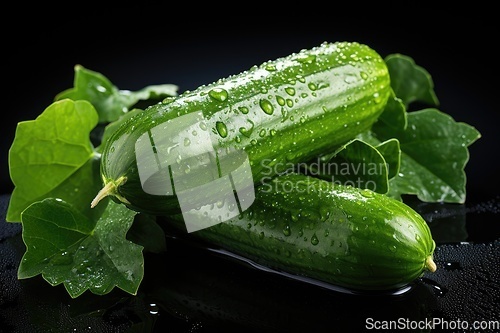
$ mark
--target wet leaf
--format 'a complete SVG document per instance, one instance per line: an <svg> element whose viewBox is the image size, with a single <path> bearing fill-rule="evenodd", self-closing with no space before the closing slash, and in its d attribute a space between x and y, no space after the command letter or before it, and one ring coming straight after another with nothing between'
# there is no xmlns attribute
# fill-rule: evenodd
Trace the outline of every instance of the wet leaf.
<svg viewBox="0 0 500 333"><path fill-rule="evenodd" d="M18 272L18 277L22 279L41 274L45 280L54 286L63 283L70 296L74 298L89 290L93 293L101 295L110 292L115 286L131 294L135 294L143 277L143 267L142 246L137 245L126 239L126 234L132 224L134 217L136 213L119 204L109 200L106 209L98 219L93 220L82 214L70 204L58 199L48 198L30 205L22 214L23 231L22 236L27 249L21 261Z"/></svg>

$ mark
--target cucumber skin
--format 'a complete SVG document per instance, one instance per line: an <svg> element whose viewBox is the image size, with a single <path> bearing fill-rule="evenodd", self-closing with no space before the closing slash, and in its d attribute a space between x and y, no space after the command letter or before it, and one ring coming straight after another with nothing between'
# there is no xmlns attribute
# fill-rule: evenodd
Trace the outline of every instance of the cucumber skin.
<svg viewBox="0 0 500 333"><path fill-rule="evenodd" d="M348 140L371 127L381 113L390 95L390 78L385 62L375 51L365 45L353 42L328 43L256 66L244 72L182 94L152 106L126 121L110 138L104 145L101 157L101 174L104 184L116 183L115 201L122 202L132 209L156 215L165 215L180 212L176 196L152 195L144 192L139 178L134 150L135 143L141 135L157 125L186 114L202 110L215 150L230 148L244 150L248 156L254 182L258 183L265 177L270 177L282 171L278 167L311 160L322 153L329 152ZM228 134L223 138L217 131L216 123L225 123ZM262 100L270 102L274 109L272 114L265 113L261 105ZM253 126L253 131L247 136L241 134L239 128ZM222 88L228 95L219 94ZM242 112L246 106L248 113Z"/></svg>
<svg viewBox="0 0 500 333"><path fill-rule="evenodd" d="M297 174L280 175L257 188L255 201L249 209L235 218L189 234L193 238L247 258L266 267L322 281L354 291L395 290L406 286L422 275L427 268L428 258L432 258L435 246L429 227L421 215L402 202L372 191L335 184L318 178ZM186 231L181 214L167 218L173 227L181 231Z"/></svg>

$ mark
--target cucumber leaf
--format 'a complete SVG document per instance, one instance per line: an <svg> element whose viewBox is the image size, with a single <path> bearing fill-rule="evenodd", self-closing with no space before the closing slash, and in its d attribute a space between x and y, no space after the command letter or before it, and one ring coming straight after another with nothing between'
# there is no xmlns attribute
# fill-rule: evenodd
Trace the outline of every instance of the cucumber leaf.
<svg viewBox="0 0 500 333"><path fill-rule="evenodd" d="M373 147L383 156L388 169L388 178L389 180L395 177L399 172L401 161L401 151L399 141L395 138L390 139L383 142L381 142L378 138L374 136L373 132L367 131L356 136L356 140L357 139L366 143Z"/></svg>
<svg viewBox="0 0 500 333"><path fill-rule="evenodd" d="M384 157L377 148L366 142L359 139L353 139L339 148L332 154L322 156L317 162L313 162L308 165L308 172L313 175L337 184L346 185L366 189L385 194L389 190L388 175L388 166ZM399 151L394 150L391 143L388 143L384 150L391 161L398 160Z"/></svg>
<svg viewBox="0 0 500 333"><path fill-rule="evenodd" d="M95 294L102 295L111 291L115 286L131 294L136 294L144 272L142 251L143 247L135 244L126 239L126 234L132 223L136 213L121 205L108 200L106 209L100 218L93 220L82 214L71 205L59 199L48 198L30 205L22 214L23 231L22 236L27 249L21 261L18 271L18 278L23 279L28 278L41 274L43 278L53 286L63 283L70 296L74 298L89 290Z"/></svg>
<svg viewBox="0 0 500 333"><path fill-rule="evenodd" d="M434 84L431 76L427 70L416 64L414 60L410 57L402 54L397 53L389 55L384 59L388 68L391 81L391 86L397 97L401 99L406 107L407 108L412 103L417 101L426 103L432 106L439 106L439 101L434 91Z"/></svg>
<svg viewBox="0 0 500 333"><path fill-rule="evenodd" d="M31 204L44 198L51 197L59 197L70 202L90 202L95 194L95 190L101 187L97 164L92 160L96 157L88 135L98 122L97 113L92 105L86 101L74 101L66 99L52 103L34 120L26 121L18 123L13 143L9 152L9 170L12 181L15 186L9 204L6 220L10 222L20 222L21 212Z"/></svg>
<svg viewBox="0 0 500 333"><path fill-rule="evenodd" d="M380 140L395 138L399 140L402 153L400 170L397 176L390 180L390 189L388 195L401 199L401 194L415 194L421 200L425 202L439 202L464 203L466 196L466 177L464 169L469 157L468 146L481 137L480 133L473 127L465 123L457 122L450 116L434 108L430 108L408 113L408 127L402 131L381 123L374 129L375 136Z"/></svg>
<svg viewBox="0 0 500 333"><path fill-rule="evenodd" d="M383 157L385 161L387 166L388 178L389 180L395 177L399 172L401 160L401 151L400 147L399 140L393 138L373 146Z"/></svg>
<svg viewBox="0 0 500 333"><path fill-rule="evenodd" d="M74 79L74 87L61 92L55 97L56 101L61 99L86 100L92 103L96 109L99 115L99 123L108 123L116 120L125 113L140 100L157 99L165 97L177 95L178 86L171 84L151 85L143 88L137 91L121 90L117 87L106 77L100 73L87 69L80 65L74 67L75 74Z"/></svg>
<svg viewBox="0 0 500 333"><path fill-rule="evenodd" d="M386 126L390 127L396 130L402 129L404 130L407 126L407 116L406 107L401 99L395 96L393 91L392 94L389 98L385 107L382 113L374 124L374 127L378 126L378 124L382 123Z"/></svg>

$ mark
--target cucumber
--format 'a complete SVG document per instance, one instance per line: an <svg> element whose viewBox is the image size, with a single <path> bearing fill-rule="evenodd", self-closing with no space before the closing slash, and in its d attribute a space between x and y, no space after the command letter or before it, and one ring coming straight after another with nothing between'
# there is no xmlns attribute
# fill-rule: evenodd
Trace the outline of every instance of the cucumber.
<svg viewBox="0 0 500 333"><path fill-rule="evenodd" d="M308 161L322 153L331 151L371 126L382 112L390 94L390 78L386 64L379 54L366 45L354 42L327 43L255 66L246 71L164 100L145 109L124 122L103 145L101 160L101 174L104 186L90 205L94 206L104 197L110 195L115 201L123 203L133 210L159 215L167 215L179 212L179 203L172 173L182 173L181 165L193 177L183 181L183 187L202 184L222 176L218 158L229 150L245 153L237 158L248 164L243 173L256 184L289 168L292 164ZM182 158L189 147L188 162L179 163ZM211 196L205 190L192 195ZM210 164L219 166L219 170L211 168ZM228 164L235 163L231 158Z"/></svg>
<svg viewBox="0 0 500 333"><path fill-rule="evenodd" d="M434 272L436 268L433 258L435 244L428 225L420 215L405 203L370 190L344 186L314 177L300 174L279 175L256 188L256 197L252 206L237 217L187 235L191 238L230 252L251 260L259 265L298 276L321 281L353 291L360 290L394 290L408 286L426 271ZM167 217L167 224L185 233L186 228L181 214Z"/></svg>

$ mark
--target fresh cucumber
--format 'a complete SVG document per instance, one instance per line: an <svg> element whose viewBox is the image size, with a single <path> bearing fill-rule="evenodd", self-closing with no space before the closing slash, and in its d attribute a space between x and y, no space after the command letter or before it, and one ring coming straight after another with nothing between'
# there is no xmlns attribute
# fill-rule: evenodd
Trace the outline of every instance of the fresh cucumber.
<svg viewBox="0 0 500 333"><path fill-rule="evenodd" d="M390 78L384 59L368 46L354 42L328 43L256 66L239 74L225 78L149 107L130 118L103 143L101 169L104 186L91 205L95 206L102 198L108 195L132 209L157 215L167 215L179 211L179 203L172 186L172 168L185 167L194 178L186 181L188 185L206 183L206 179L220 178L223 174L215 176L209 165L221 164L211 155L202 155L211 150L218 153L228 150L245 152L249 168L244 173L255 183L282 172L292 164L310 160L322 153L331 151L371 126L382 112L390 94ZM189 165L179 161L188 148L191 152ZM175 131L183 132L176 136Z"/></svg>
<svg viewBox="0 0 500 333"><path fill-rule="evenodd" d="M404 203L373 191L340 185L310 176L298 174L280 175L257 187L255 201L250 208L237 217L190 234L188 236L251 260L260 265L299 276L310 278L353 290L391 290L405 287L427 271L436 271L436 265L433 260L435 244L427 223L418 213ZM167 224L185 232L182 215L170 216Z"/></svg>

